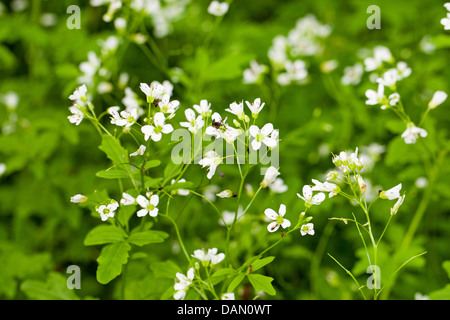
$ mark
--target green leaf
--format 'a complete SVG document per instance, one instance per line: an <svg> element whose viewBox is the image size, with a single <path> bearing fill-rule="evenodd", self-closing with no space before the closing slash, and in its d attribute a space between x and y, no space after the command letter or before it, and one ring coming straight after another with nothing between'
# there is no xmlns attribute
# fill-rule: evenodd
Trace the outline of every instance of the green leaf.
<svg viewBox="0 0 450 320"><path fill-rule="evenodd" d="M109 170L103 170L96 173L96 176L100 178L109 179L124 179L129 178L129 175L124 171L120 169L111 169Z"/></svg>
<svg viewBox="0 0 450 320"><path fill-rule="evenodd" d="M272 262L275 258L274 256L270 256L262 259L259 259L255 261L251 264L252 266L252 271L255 271L259 269Z"/></svg>
<svg viewBox="0 0 450 320"><path fill-rule="evenodd" d="M256 292L257 291L264 291L268 294L270 295L274 295L277 293L276 292L271 283L274 279L270 277L259 274L249 274L248 277L249 280Z"/></svg>
<svg viewBox="0 0 450 320"><path fill-rule="evenodd" d="M46 282L35 280L26 280L21 284L20 288L30 299L37 300L79 300L79 297L75 294L74 290L70 290L67 286L67 279L61 274L55 272L51 272L48 277Z"/></svg>
<svg viewBox="0 0 450 320"><path fill-rule="evenodd" d="M97 281L102 284L106 284L118 276L122 273L122 266L127 263L131 246L126 242L117 242L119 243L110 244L104 247L103 248L97 260L98 264L97 273Z"/></svg>
<svg viewBox="0 0 450 320"><path fill-rule="evenodd" d="M232 292L242 281L245 278L246 274L242 273L238 273L234 279L231 282L228 287L227 292Z"/></svg>
<svg viewBox="0 0 450 320"><path fill-rule="evenodd" d="M175 279L176 275L177 272L182 273L182 270L173 262L169 260L168 261L162 262L156 262L150 265L150 268L153 272L156 278L162 278Z"/></svg>
<svg viewBox="0 0 450 320"><path fill-rule="evenodd" d="M211 281L213 285L215 285L219 283L225 279L227 277L234 273L236 273L236 270L232 268L224 268L216 271L211 277Z"/></svg>
<svg viewBox="0 0 450 320"><path fill-rule="evenodd" d="M84 245L88 246L95 245L111 243L115 243L123 241L125 239L126 235L124 231L118 227L111 225L100 225L91 230L86 236L84 241Z"/></svg>
<svg viewBox="0 0 450 320"><path fill-rule="evenodd" d="M153 243L161 243L165 241L163 240L169 236L165 233L160 231L149 230L145 230L147 231L144 231L132 233L128 239L128 242L138 246L141 246Z"/></svg>
<svg viewBox="0 0 450 320"><path fill-rule="evenodd" d="M450 284L447 284L444 288L431 292L429 296L430 300L450 300Z"/></svg>
<svg viewBox="0 0 450 320"><path fill-rule="evenodd" d="M126 149L121 146L120 141L113 137L108 135L103 135L101 144L99 147L115 165L120 166L126 164L126 168L131 171L128 164L129 160L128 159L128 153Z"/></svg>
<svg viewBox="0 0 450 320"><path fill-rule="evenodd" d="M144 168L147 170L151 168L157 167L160 166L161 162L160 160L151 160L146 162Z"/></svg>
<svg viewBox="0 0 450 320"><path fill-rule="evenodd" d="M216 61L209 66L204 76L204 80L206 81L227 80L242 77L242 66L247 64L251 60L252 56L247 55L240 52L234 52Z"/></svg>
<svg viewBox="0 0 450 320"><path fill-rule="evenodd" d="M162 178L152 178L145 176L144 179L144 187L146 188L153 187L161 182Z"/></svg>
<svg viewBox="0 0 450 320"><path fill-rule="evenodd" d="M447 260L443 262L442 265L443 269L447 272L448 277L450 278L450 260Z"/></svg>

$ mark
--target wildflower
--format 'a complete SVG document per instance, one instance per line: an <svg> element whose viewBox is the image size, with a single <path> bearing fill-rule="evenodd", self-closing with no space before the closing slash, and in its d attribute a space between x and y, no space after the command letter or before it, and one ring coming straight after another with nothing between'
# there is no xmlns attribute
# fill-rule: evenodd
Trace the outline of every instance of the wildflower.
<svg viewBox="0 0 450 320"><path fill-rule="evenodd" d="M162 136L162 133L167 134L173 131L173 127L169 124L165 124L165 117L163 113L161 112L157 112L154 116L154 125L147 125L142 127L141 130L143 134L144 132L145 137L144 138L146 142L151 136L152 140L156 142L161 140Z"/></svg>
<svg viewBox="0 0 450 320"><path fill-rule="evenodd" d="M225 257L225 253L221 253L217 254L218 249L216 248L211 248L213 249L208 249L208 252L203 249L201 249L195 250L193 255L190 255L193 257L201 261L203 265L203 266L207 267L210 263L213 265L217 264L222 261Z"/></svg>
<svg viewBox="0 0 450 320"><path fill-rule="evenodd" d="M131 157L138 156L138 155L143 156L146 150L146 146L142 145L140 145L140 147L134 152L130 154Z"/></svg>
<svg viewBox="0 0 450 320"><path fill-rule="evenodd" d="M223 253L221 253L217 254L218 249L216 248L211 248L213 249L208 249L208 254L210 258L211 265L213 265L213 266L221 262L225 258L225 254Z"/></svg>
<svg viewBox="0 0 450 320"><path fill-rule="evenodd" d="M206 100L201 100L199 105L194 105L193 108L204 118L206 118L210 116L211 114L210 107L211 109L211 104Z"/></svg>
<svg viewBox="0 0 450 320"><path fill-rule="evenodd" d="M209 151L205 153L204 158L199 161L199 163L203 168L205 167L209 167L208 171L207 178L210 179L212 178L218 166L218 165L222 163L222 157L221 157L214 151Z"/></svg>
<svg viewBox="0 0 450 320"><path fill-rule="evenodd" d="M428 134L426 130L422 128L417 127L411 122L407 124L407 129L403 132L401 136L406 144L414 144L418 138L419 139L421 137L425 138Z"/></svg>
<svg viewBox="0 0 450 320"><path fill-rule="evenodd" d="M159 208L158 210L157 206L159 203L159 196L157 195L151 195L150 200L145 197L141 195L140 195L136 198L136 202L142 207L137 213L137 217L142 217L148 214L152 217L156 217L158 214Z"/></svg>
<svg viewBox="0 0 450 320"><path fill-rule="evenodd" d="M246 101L246 103L248 107L251 111L252 113L252 117L256 119L258 116L258 115L265 105L265 103L262 103L261 105L261 100L260 98L256 98L253 103Z"/></svg>
<svg viewBox="0 0 450 320"><path fill-rule="evenodd" d="M368 105L373 105L382 104L384 100L385 96L384 95L384 84L380 82L378 85L378 89L377 91L370 89L368 89L365 93L366 96L368 100L365 103Z"/></svg>
<svg viewBox="0 0 450 320"><path fill-rule="evenodd" d="M158 104L159 108L160 108L161 112L165 113L174 114L179 107L180 103L178 100L176 100L170 101L170 97L168 94L164 94Z"/></svg>
<svg viewBox="0 0 450 320"><path fill-rule="evenodd" d="M242 206L239 206L237 214L237 217L235 211L223 211L222 213L222 217L223 218L219 219L219 224L222 226L228 225L228 226L232 224L236 216L236 221L237 221L243 216L244 212Z"/></svg>
<svg viewBox="0 0 450 320"><path fill-rule="evenodd" d="M329 192L329 196L330 198L338 194L341 190L339 186L333 183L327 182L327 181L323 183L317 180L313 179L312 178L312 182L315 184L311 189L312 191L316 191Z"/></svg>
<svg viewBox="0 0 450 320"><path fill-rule="evenodd" d="M431 100L428 105L429 110L430 109L433 109L444 102L448 96L446 92L442 91L436 91L433 96Z"/></svg>
<svg viewBox="0 0 450 320"><path fill-rule="evenodd" d="M120 112L120 117L116 118L115 116L114 121L115 122L111 121L118 126L129 128L130 127L135 123L138 118L137 109L131 109L130 111L124 110Z"/></svg>
<svg viewBox="0 0 450 320"><path fill-rule="evenodd" d="M87 89L86 85L82 85L75 90L73 94L69 96L69 99L73 101L77 104L84 105L84 103L88 101L87 94Z"/></svg>
<svg viewBox="0 0 450 320"><path fill-rule="evenodd" d="M265 73L267 72L268 68L266 65L260 64L256 61L254 60L250 62L250 68L244 70L243 75L243 82L247 84L250 84L257 83L261 80L261 76Z"/></svg>
<svg viewBox="0 0 450 320"><path fill-rule="evenodd" d="M232 191L227 189L228 190L224 190L216 194L218 197L223 198L230 198L233 194L233 192Z"/></svg>
<svg viewBox="0 0 450 320"><path fill-rule="evenodd" d="M342 78L341 79L341 83L344 85L356 85L360 83L364 70L363 65L360 63L356 63L355 65L346 67L344 70L344 74Z"/></svg>
<svg viewBox="0 0 450 320"><path fill-rule="evenodd" d="M71 106L70 108L69 106L69 110L72 114L72 116L68 116L69 121L74 124L78 126L82 121L84 117L84 113L79 109L75 106Z"/></svg>
<svg viewBox="0 0 450 320"><path fill-rule="evenodd" d="M404 78L408 77L412 72L411 68L409 68L406 62L401 61L397 63L396 68L397 72L397 76L398 80L402 80Z"/></svg>
<svg viewBox="0 0 450 320"><path fill-rule="evenodd" d="M307 185L305 185L302 189L303 196L298 193L297 192L297 196L305 201L305 204L306 208L310 208L313 205L318 205L325 200L326 196L323 192L321 192L313 196L313 191L311 186Z"/></svg>
<svg viewBox="0 0 450 320"><path fill-rule="evenodd" d="M360 188L361 194L364 194L365 193L367 189L367 185L364 181L361 175L359 173L357 178L358 184Z"/></svg>
<svg viewBox="0 0 450 320"><path fill-rule="evenodd" d="M390 62L394 59L390 51L387 47L381 46L376 46L373 51L373 57L369 57L364 60L365 68L366 71L373 71L377 69L381 66L383 62Z"/></svg>
<svg viewBox="0 0 450 320"><path fill-rule="evenodd" d="M397 105L397 104L400 100L400 95L398 93L394 93L390 95L389 94L388 100L389 98L389 105L393 106ZM383 107L385 108L385 106L382 106L381 108L383 109Z"/></svg>
<svg viewBox="0 0 450 320"><path fill-rule="evenodd" d="M444 30L450 30L450 12L449 14L448 12L446 17L441 19L440 23L444 26Z"/></svg>
<svg viewBox="0 0 450 320"><path fill-rule="evenodd" d="M4 95L0 97L1 103L2 101L9 110L13 110L16 109L19 103L20 98L19 97L16 92L9 92Z"/></svg>
<svg viewBox="0 0 450 320"><path fill-rule="evenodd" d="M71 197L70 201L73 203L83 203L87 202L88 198L87 196L79 194L77 194L72 197ZM0 174L1 176L1 171Z"/></svg>
<svg viewBox="0 0 450 320"><path fill-rule="evenodd" d="M174 287L174 288L177 292L173 295L174 299L179 300L183 300L185 297L188 289L190 285L191 285L195 275L194 274L194 268L190 268L185 276L184 274L177 272L176 275L176 281Z"/></svg>
<svg viewBox="0 0 450 320"><path fill-rule="evenodd" d="M267 187L275 181L278 175L280 175L280 172L277 170L278 169L272 166L271 166L266 170L265 175L263 181L260 183L261 187L265 188Z"/></svg>
<svg viewBox="0 0 450 320"><path fill-rule="evenodd" d="M284 183L283 179L279 178L276 178L273 183L269 184L269 189L274 193L283 193L287 191L288 190L288 186L285 184Z"/></svg>
<svg viewBox="0 0 450 320"><path fill-rule="evenodd" d="M356 148L355 152L350 154L350 155L343 151L338 155L333 157L332 162L337 166L345 173L356 169L357 170L362 170L363 166L364 166L362 160L358 159L358 148Z"/></svg>
<svg viewBox="0 0 450 320"><path fill-rule="evenodd" d="M189 190L182 189L178 189L177 191L177 195L178 194L182 196L186 196L190 194ZM186 179L182 178L184 179L180 179L179 178L178 183L182 183L186 182ZM172 186L176 181L175 179L172 179L171 182Z"/></svg>
<svg viewBox="0 0 450 320"><path fill-rule="evenodd" d="M246 116L244 112L243 102L239 103L234 102L230 104L229 108L225 109L225 111L227 111L231 113L236 115L238 118L238 119L242 121L245 120L245 116Z"/></svg>
<svg viewBox="0 0 450 320"><path fill-rule="evenodd" d="M314 235L315 234L314 227L313 223L308 223L306 224L301 226L300 231L301 235L303 236L307 234L312 235Z"/></svg>
<svg viewBox="0 0 450 320"><path fill-rule="evenodd" d="M268 231L271 232L275 232L281 226L283 227L281 228L286 228L290 227L291 224L289 220L283 218L286 212L286 206L283 204L281 204L278 213L273 210L274 209L268 208L264 211L264 213L268 219L272 220L267 227Z"/></svg>
<svg viewBox="0 0 450 320"><path fill-rule="evenodd" d="M97 208L96 211L100 214L101 218L102 221L106 221L109 218L113 218L115 213L115 212L119 206L117 202L113 200L112 201L110 204L106 205L102 205Z"/></svg>
<svg viewBox="0 0 450 320"><path fill-rule="evenodd" d="M226 2L220 2L215 0L211 2L208 8L208 13L215 16L221 16L225 15L228 11L229 7L229 4Z"/></svg>
<svg viewBox="0 0 450 320"><path fill-rule="evenodd" d="M149 85L145 83L141 83L140 86L141 91L145 94L147 98L147 102L150 104L154 102L156 100L160 100L164 93L165 93L165 89L164 86L157 82L153 82L149 87Z"/></svg>
<svg viewBox="0 0 450 320"><path fill-rule="evenodd" d="M260 149L262 143L271 148L273 148L277 146L277 141L270 136L274 129L272 124L270 123L265 124L260 130L256 125L252 125L249 129L249 132L252 137L254 137L254 138L251 144L252 147L255 151Z"/></svg>
<svg viewBox="0 0 450 320"><path fill-rule="evenodd" d="M222 294L221 299L222 300L235 300L235 296L233 292L228 292L230 293L226 293Z"/></svg>
<svg viewBox="0 0 450 320"><path fill-rule="evenodd" d="M395 85L398 79L398 73L397 69L393 68L392 68L383 73L382 77L378 78L377 81L379 83L383 84L383 85L388 87L391 88Z"/></svg>
<svg viewBox="0 0 450 320"><path fill-rule="evenodd" d="M124 192L123 193L123 197L120 201L120 203L126 206L130 205L134 205L136 203L136 199L129 194Z"/></svg>
<svg viewBox="0 0 450 320"><path fill-rule="evenodd" d="M386 191L381 191L379 194L379 198L391 200L400 198L400 191L402 187L402 185L401 183L396 186Z"/></svg>
<svg viewBox="0 0 450 320"><path fill-rule="evenodd" d="M226 129L226 118L224 119L223 120L219 113L215 112L212 116L212 125L206 128L205 133L212 136L215 136L217 139L222 137L223 133Z"/></svg>
<svg viewBox="0 0 450 320"><path fill-rule="evenodd" d="M390 209L391 215L395 215L398 212L399 208L402 204L406 195L401 196L403 197L399 197L397 201L391 209L391 211Z"/></svg>
<svg viewBox="0 0 450 320"><path fill-rule="evenodd" d="M179 124L183 127L187 127L189 131L193 133L193 134L197 133L198 130L204 126L204 119L203 121L201 114L196 117L195 112L191 109L189 108L185 110L185 114L187 122L182 122Z"/></svg>

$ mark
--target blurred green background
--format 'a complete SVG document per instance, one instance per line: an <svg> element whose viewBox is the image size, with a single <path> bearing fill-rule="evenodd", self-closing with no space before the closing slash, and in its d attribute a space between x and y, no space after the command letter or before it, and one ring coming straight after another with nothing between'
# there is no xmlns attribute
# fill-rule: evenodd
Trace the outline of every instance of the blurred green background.
<svg viewBox="0 0 450 320"><path fill-rule="evenodd" d="M447 14L442 1L403 0L399 1L333 0L309 1L234 1L220 23L206 11L210 1L189 1L168 35L148 41L160 49L159 61L151 61L142 47L120 36L113 24L101 20L107 6L91 7L88 1L58 1L54 0L12 1L2 0L0 10L0 120L0 162L7 166L0 178L0 298L5 299L65 299L88 298L111 299L159 299L174 280L159 278L152 268L157 262L171 260L185 269L185 262L178 252L174 231L161 220L160 224L171 236L164 244L147 246L128 264L126 285L123 289L119 278L106 285L100 285L95 278L99 248L82 245L87 232L99 223L89 211L69 202L74 194L105 190L115 194L116 185L96 177L96 172L109 166L107 159L98 149L101 139L87 121L76 127L67 120L70 95L78 84L81 63L87 60L88 52L102 53L98 42L113 34L123 40L117 51L105 58L103 66L110 71L108 79L115 89L94 96L95 107L102 111L113 105L120 105L124 88L119 85L121 72L129 75L127 86L140 95L139 82L172 80L175 97L185 109L205 98L222 114L232 101L252 101L259 96L266 103L261 122L272 122L280 132L280 172L289 191L279 194L265 194L252 207L248 224L238 225L233 244L236 256L244 260L274 242L258 218L268 206L275 209L283 202L288 208L287 218L294 220L304 205L295 194L313 179L323 180L323 174L332 168L331 154L377 143L385 148L365 178L376 188L390 188L401 182L406 193L405 202L389 227L380 255L384 282L402 262L414 255L428 251L401 270L386 299L414 299L417 293L448 299L449 268L445 261L450 259L449 241L450 237L450 163L442 146L448 145L450 112L446 104L432 111L425 124L429 136L421 143L407 146L399 136L406 127L393 113L365 105L365 90L374 86L365 76L358 86L342 86L340 82L344 68L362 61L357 52L379 45L388 47L396 59L407 62L413 72L399 87L407 113L418 122L435 90L450 91L449 47L450 37L439 21ZM352 280L328 257L329 252L364 282L367 277L364 253L356 228L328 218L361 213L344 199L333 199L311 209L316 232L314 237L291 236L270 252L276 258L263 272L273 277L277 295L273 299L361 299ZM299 18L313 13L319 21L332 26L332 32L325 42L323 55L308 59L309 80L306 84L272 88L243 84L242 73L254 59L269 66L267 53L275 36L288 34ZM225 229L217 225L217 218L200 199L191 197L172 202L172 207L189 251L204 247L224 247ZM388 217L391 203L378 201L373 207L373 219L379 235ZM223 167L227 179L212 181L222 188L237 188L239 183L236 166ZM374 4L381 8L381 29L369 30L366 25L368 6ZM81 266L81 290L67 290L68 265ZM77 4L81 9L81 28L69 30L67 7ZM414 217L422 215L412 241L398 252ZM330 73L321 73L320 62L336 59L338 67ZM4 97L11 91L20 98L15 109L7 107ZM186 179L200 183L199 169L189 168ZM233 210L235 205L220 199L216 205L223 210ZM144 20L148 34L153 35L155 18ZM261 175L254 171L250 183L257 188ZM177 68L184 70L179 82L173 81ZM432 43L433 50L423 50L426 38ZM209 36L208 51L200 49ZM426 178L426 187L417 182L417 178Z"/></svg>

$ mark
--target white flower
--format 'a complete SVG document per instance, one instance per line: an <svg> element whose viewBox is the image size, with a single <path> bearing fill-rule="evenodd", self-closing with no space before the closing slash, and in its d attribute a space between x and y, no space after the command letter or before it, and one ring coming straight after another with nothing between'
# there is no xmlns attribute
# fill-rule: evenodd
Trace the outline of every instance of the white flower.
<svg viewBox="0 0 450 320"><path fill-rule="evenodd" d="M287 191L288 190L288 186L285 184L284 183L283 179L279 178L276 178L273 183L269 184L269 188L272 192L277 193L283 193Z"/></svg>
<svg viewBox="0 0 450 320"><path fill-rule="evenodd" d="M146 142L151 136L152 140L156 142L161 140L162 136L162 133L167 134L173 131L173 127L169 124L165 124L165 117L163 113L159 112L154 115L154 125L147 125L142 127L141 130L143 134L144 132L144 138Z"/></svg>
<svg viewBox="0 0 450 320"><path fill-rule="evenodd" d="M382 46L378 46L374 48L373 53L373 57L366 58L364 61L366 71L373 71L377 69L381 66L383 62L390 62L394 59L390 51L387 47Z"/></svg>
<svg viewBox="0 0 450 320"><path fill-rule="evenodd" d="M80 105L84 105L84 103L88 101L87 94L87 89L86 85L83 84L83 85L77 88L72 95L69 96L69 99Z"/></svg>
<svg viewBox="0 0 450 320"><path fill-rule="evenodd" d="M326 196L323 192L321 192L313 196L313 191L311 186L307 185L305 185L302 189L303 196L298 193L297 192L297 196L305 201L305 206L308 208L312 206L313 205L318 205L325 200Z"/></svg>
<svg viewBox="0 0 450 320"><path fill-rule="evenodd" d="M108 109L109 113L112 115L111 122L112 123L118 126L125 127L129 128L130 127L135 123L138 118L137 109L132 109L129 111L125 110L120 112L120 116L119 117L117 107L112 107Z"/></svg>
<svg viewBox="0 0 450 320"><path fill-rule="evenodd" d="M425 138L428 134L426 130L422 128L417 127L412 123L407 124L407 129L403 132L401 136L406 144L414 144L418 138L419 139L421 137Z"/></svg>
<svg viewBox="0 0 450 320"><path fill-rule="evenodd" d="M190 268L185 276L184 274L177 272L176 275L176 279L175 283L174 288L177 292L173 295L174 299L179 300L183 300L185 297L188 289L190 285L191 285L195 275L194 272L194 268Z"/></svg>
<svg viewBox="0 0 450 320"><path fill-rule="evenodd" d="M355 65L346 67L344 70L344 74L342 78L341 79L341 83L344 85L356 85L360 83L361 81L362 76L364 72L364 68L362 64L360 63L356 63Z"/></svg>
<svg viewBox="0 0 450 320"><path fill-rule="evenodd" d="M227 189L228 190L224 190L216 194L218 197L223 198L230 198L233 194L233 192L232 191Z"/></svg>
<svg viewBox="0 0 450 320"><path fill-rule="evenodd" d="M450 30L450 13L447 13L447 14L446 18L441 19L440 23L444 26L444 30Z"/></svg>
<svg viewBox="0 0 450 320"><path fill-rule="evenodd" d="M383 73L382 77L378 78L377 81L377 82L382 84L385 86L389 87L393 87L396 83L398 79L398 73L397 69L393 69L390 69Z"/></svg>
<svg viewBox="0 0 450 320"><path fill-rule="evenodd" d="M358 159L358 148L356 148L355 152L350 154L350 155L343 151L339 153L339 155L333 157L332 162L337 166L345 173L349 171L356 170L354 169L359 170L359 171L363 169L364 165L361 159Z"/></svg>
<svg viewBox="0 0 450 320"><path fill-rule="evenodd" d="M436 91L433 95L432 99L431 100L428 105L428 108L433 109L444 102L447 98L447 93L443 91Z"/></svg>
<svg viewBox="0 0 450 320"><path fill-rule="evenodd" d="M301 226L300 231L301 235L303 236L307 234L312 235L314 235L315 234L314 227L313 223L308 223L306 224Z"/></svg>
<svg viewBox="0 0 450 320"><path fill-rule="evenodd" d="M211 104L206 100L201 100L199 105L194 105L193 108L204 118L205 118L211 115L211 110L210 112Z"/></svg>
<svg viewBox="0 0 450 320"><path fill-rule="evenodd" d="M227 111L237 116L239 120L243 121L245 118L245 116L243 102L239 103L234 102L230 104L229 108L225 109L225 111Z"/></svg>
<svg viewBox="0 0 450 320"><path fill-rule="evenodd" d="M120 201L120 203L126 206L130 205L134 205L136 203L136 199L129 194L127 193L123 192L122 198L123 197Z"/></svg>
<svg viewBox="0 0 450 320"><path fill-rule="evenodd" d="M267 228L269 232L274 232L279 229L280 225L283 228L287 228L291 226L291 222L288 220L283 218L286 213L286 206L283 204L281 204L278 213L272 209L271 208L267 208L264 212L264 213L268 219L272 220L274 220L268 224Z"/></svg>
<svg viewBox="0 0 450 320"><path fill-rule="evenodd" d="M273 148L277 146L277 141L271 137L271 134L274 130L273 125L270 123L265 124L260 130L256 125L252 125L249 129L249 132L252 137L254 137L254 138L251 144L252 147L255 151L260 149L262 143L263 143L270 148Z"/></svg>
<svg viewBox="0 0 450 320"><path fill-rule="evenodd" d="M379 195L379 198L384 199L392 200L400 198L400 191L402 187L402 185L401 183L386 191L381 191Z"/></svg>
<svg viewBox="0 0 450 320"><path fill-rule="evenodd" d="M130 157L139 156L137 155L143 156L146 150L146 146L142 145L140 145L140 147L134 152L130 154Z"/></svg>
<svg viewBox="0 0 450 320"><path fill-rule="evenodd" d="M401 61L399 62L398 62L396 66L397 72L397 76L398 80L401 80L409 76L412 72L411 68L409 68L406 62Z"/></svg>
<svg viewBox="0 0 450 320"><path fill-rule="evenodd" d="M149 85L145 83L141 83L140 86L141 91L146 95L148 103L152 103L156 100L160 100L164 93L165 93L165 89L164 86L159 83L155 81L156 82L152 82L150 86Z"/></svg>
<svg viewBox="0 0 450 320"><path fill-rule="evenodd" d="M228 292L230 293L226 293L222 294L221 299L222 300L235 300L235 296L233 292Z"/></svg>
<svg viewBox="0 0 450 320"><path fill-rule="evenodd" d="M275 167L271 166L266 170L266 171L262 182L260 183L261 187L265 188L267 187L275 181L278 175L280 175L280 172Z"/></svg>
<svg viewBox="0 0 450 320"><path fill-rule="evenodd" d="M226 129L226 118L224 119L223 120L219 113L215 112L212 116L212 125L206 128L205 133L212 136L216 137L218 139L222 137L223 133Z"/></svg>
<svg viewBox="0 0 450 320"><path fill-rule="evenodd" d="M406 195L401 196L403 197L399 197L397 201L391 209L391 215L395 215L398 211L403 202Z"/></svg>
<svg viewBox="0 0 450 320"><path fill-rule="evenodd" d="M88 199L88 197L84 195L78 194L71 197L70 201L73 203L85 203ZM2 174L0 171L0 175Z"/></svg>
<svg viewBox="0 0 450 320"><path fill-rule="evenodd" d="M208 249L208 254L210 258L211 265L215 265L219 263L224 260L226 254L222 253L217 254L218 249L216 248L211 248L213 249Z"/></svg>
<svg viewBox="0 0 450 320"><path fill-rule="evenodd" d="M82 121L84 117L84 115L82 111L80 110L75 106L71 106L70 108L69 106L69 110L72 114L72 116L68 116L70 123L73 123L78 126Z"/></svg>
<svg viewBox="0 0 450 320"><path fill-rule="evenodd" d="M394 93L390 95L389 94L388 100L389 98L389 105L394 106L398 103L400 99L400 95L398 93ZM383 108L384 107L386 106L382 106L382 110Z"/></svg>
<svg viewBox="0 0 450 320"><path fill-rule="evenodd" d="M222 157L221 157L214 151L209 151L204 154L204 158L199 161L199 163L204 169L204 167L208 167L208 171L207 178L210 179L212 178L218 166L218 165L222 163Z"/></svg>
<svg viewBox="0 0 450 320"><path fill-rule="evenodd" d="M100 214L101 218L102 221L106 221L107 219L111 217L112 218L114 217L115 211L119 206L117 202L113 200L110 204L106 205L102 205L98 207L96 211Z"/></svg>
<svg viewBox="0 0 450 320"><path fill-rule="evenodd" d="M185 114L187 122L182 122L179 124L183 127L187 127L189 131L193 133L194 134L198 132L198 130L204 126L204 119L203 121L201 114L196 117L195 112L191 109L189 108L185 110Z"/></svg>
<svg viewBox="0 0 450 320"><path fill-rule="evenodd" d="M208 8L208 13L209 13L215 16L221 16L225 15L228 11L229 7L229 4L226 2L220 2L215 0L211 2Z"/></svg>
<svg viewBox="0 0 450 320"><path fill-rule="evenodd" d="M368 99L365 103L368 105L373 105L382 104L383 101L385 96L384 95L384 87L383 83L380 82L378 85L378 89L377 91L370 89L368 89L365 93L365 94Z"/></svg>
<svg viewBox="0 0 450 320"><path fill-rule="evenodd" d="M306 69L306 64L305 62L301 60L297 60L293 62L289 60L285 62L285 68L287 72L287 73L292 81L299 81L303 80L307 77L308 73Z"/></svg>
<svg viewBox="0 0 450 320"><path fill-rule="evenodd" d="M158 214L159 208L158 210L157 206L159 203L159 196L157 195L153 195L148 199L141 195L140 195L136 198L136 202L143 208L137 212L137 216L139 217L143 217L144 216L148 213L151 217L156 217Z"/></svg>
<svg viewBox="0 0 450 320"><path fill-rule="evenodd" d="M243 216L244 212L242 206L239 206L237 216L235 211L223 211L222 213L222 217L223 218L219 219L219 225L224 226L225 226L225 224L229 226L232 225L236 215L236 221L237 221Z"/></svg>
<svg viewBox="0 0 450 320"><path fill-rule="evenodd" d="M261 75L267 72L268 68L266 65L260 64L257 61L253 60L250 63L250 68L244 70L243 75L243 82L247 84L250 84L259 82L261 78Z"/></svg>
<svg viewBox="0 0 450 320"><path fill-rule="evenodd" d="M161 112L165 113L174 114L179 107L180 106L180 102L178 100L174 100L170 101L170 97L168 94L164 94L158 104L159 108L160 108Z"/></svg>
<svg viewBox="0 0 450 320"><path fill-rule="evenodd" d="M340 187L333 183L327 182L327 181L323 183L317 180L313 179L312 178L312 182L315 184L311 189L312 191L316 191L329 192L329 196L330 198L336 195L341 191L340 188Z"/></svg>
<svg viewBox="0 0 450 320"><path fill-rule="evenodd" d="M195 250L193 255L190 255L193 257L201 261L202 263L205 267L209 265L210 262L213 265L220 263L225 257L225 253L221 253L217 254L218 249L216 248L211 248L213 249L208 249L208 252L203 249L201 249Z"/></svg>
<svg viewBox="0 0 450 320"><path fill-rule="evenodd" d="M9 110L13 110L17 108L20 99L16 92L9 92L2 96L1 95L1 100L6 106Z"/></svg>
<svg viewBox="0 0 450 320"><path fill-rule="evenodd" d="M265 103L262 103L261 105L261 100L260 98L256 98L253 103L246 101L246 103L248 107L252 113L252 117L256 119L258 115L265 105Z"/></svg>

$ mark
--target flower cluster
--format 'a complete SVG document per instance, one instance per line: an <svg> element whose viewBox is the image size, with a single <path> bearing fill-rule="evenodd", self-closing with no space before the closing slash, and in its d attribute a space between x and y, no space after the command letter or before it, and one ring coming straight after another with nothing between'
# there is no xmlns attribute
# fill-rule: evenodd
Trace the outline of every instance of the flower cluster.
<svg viewBox="0 0 450 320"><path fill-rule="evenodd" d="M444 30L450 30L450 2L446 3L445 2L444 6L447 10L448 11L446 17L441 19L441 23L444 27Z"/></svg>

